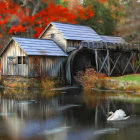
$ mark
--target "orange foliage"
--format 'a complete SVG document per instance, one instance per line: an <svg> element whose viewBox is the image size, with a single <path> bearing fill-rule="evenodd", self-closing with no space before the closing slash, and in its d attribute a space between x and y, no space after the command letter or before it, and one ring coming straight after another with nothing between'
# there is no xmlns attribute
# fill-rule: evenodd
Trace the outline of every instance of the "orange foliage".
<svg viewBox="0 0 140 140"><path fill-rule="evenodd" d="M107 1L105 0L98 0L99 3L105 3Z"/></svg>
<svg viewBox="0 0 140 140"><path fill-rule="evenodd" d="M15 84L11 83L11 87L14 87L14 85Z"/></svg>
<svg viewBox="0 0 140 140"><path fill-rule="evenodd" d="M78 18L85 20L92 18L94 15L93 11L90 7L86 9L87 8L80 7L78 9L77 7L75 14L76 14Z"/></svg>
<svg viewBox="0 0 140 140"><path fill-rule="evenodd" d="M102 21L100 20L97 22L102 23Z"/></svg>
<svg viewBox="0 0 140 140"><path fill-rule="evenodd" d="M83 20L86 20L92 18L94 15L94 13L91 6L90 6L86 8L85 8L80 4L79 0L68 0L69 3L68 4L69 10L72 11L70 12L75 14L77 18L79 18Z"/></svg>
<svg viewBox="0 0 140 140"><path fill-rule="evenodd" d="M79 71L77 76L76 78L81 84L84 88L104 88L105 86L105 75L101 73L97 73L93 68L89 68L88 70L87 68L85 72L83 72Z"/></svg>

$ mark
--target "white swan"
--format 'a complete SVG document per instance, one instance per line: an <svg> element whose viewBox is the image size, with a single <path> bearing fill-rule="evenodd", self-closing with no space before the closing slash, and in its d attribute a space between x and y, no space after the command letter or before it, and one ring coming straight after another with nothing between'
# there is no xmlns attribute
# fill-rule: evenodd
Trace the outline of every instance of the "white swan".
<svg viewBox="0 0 140 140"><path fill-rule="evenodd" d="M129 118L131 116L126 116L125 112L121 109L118 110L117 109L114 113L112 112L107 113L109 114L109 118L108 116L107 121L115 121L119 120L117 121L121 120L125 120Z"/></svg>

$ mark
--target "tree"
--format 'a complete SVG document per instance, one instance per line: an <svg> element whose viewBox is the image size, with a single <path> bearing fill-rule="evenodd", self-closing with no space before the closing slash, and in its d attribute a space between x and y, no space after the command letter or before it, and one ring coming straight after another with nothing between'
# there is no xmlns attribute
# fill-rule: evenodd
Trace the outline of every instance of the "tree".
<svg viewBox="0 0 140 140"><path fill-rule="evenodd" d="M15 4L10 0L1 0L0 3L0 34L1 32L0 36L7 35L7 33L11 26L16 25L14 26L18 25L25 16L25 12L23 11L22 7L18 6L20 5ZM20 24L20 27L17 29L16 30L20 29L22 31L20 32L25 32L24 27L23 28Z"/></svg>
<svg viewBox="0 0 140 140"><path fill-rule="evenodd" d="M50 3L50 4L40 11L35 15L34 25L33 25L35 33L34 37L38 37L40 34L48 24L52 21L63 22L76 23L75 18L76 20L76 16L67 9L69 8L64 7L61 5L55 5L54 3Z"/></svg>
<svg viewBox="0 0 140 140"><path fill-rule="evenodd" d="M9 37L11 35L9 35L11 31L11 29L14 25L14 32L19 32L20 30L20 33L25 33L26 31L23 25L21 24L20 24L23 20L24 19L28 17L27 13L26 12L26 8L24 9L19 5L14 3L13 1L9 0L0 0L0 49L1 49L6 41Z"/></svg>
<svg viewBox="0 0 140 140"><path fill-rule="evenodd" d="M140 43L140 15L139 17L140 13L140 4L137 0L129 1L128 0L122 3L122 4L124 7L124 13L125 13L122 20L118 26L116 30L116 34L123 37L127 41L131 43Z"/></svg>
<svg viewBox="0 0 140 140"><path fill-rule="evenodd" d="M46 6L45 7L40 4L36 7L35 8L35 9L30 7L31 3L32 4L38 3L38 0L21 0L17 2L17 0L0 0L0 36L1 38L7 36L14 35L19 36L30 37L35 36L33 37L38 37L40 34L48 24L52 21L62 22L67 23L77 23L77 19L84 20L93 17L93 12L92 10L88 8L84 8L77 6L74 11L71 10L67 7L63 5L55 4L54 3L42 0L41 2L45 3Z"/></svg>
<svg viewBox="0 0 140 140"><path fill-rule="evenodd" d="M117 24L120 15L119 11L120 13L119 9L117 9L120 5L120 3L118 1L114 0L90 0L86 1L86 0L84 2L84 7L89 7L87 6L91 5L94 13L94 18L89 19L91 20L86 20L80 21L79 19L79 23L91 26L97 33L105 35L113 35L116 28Z"/></svg>

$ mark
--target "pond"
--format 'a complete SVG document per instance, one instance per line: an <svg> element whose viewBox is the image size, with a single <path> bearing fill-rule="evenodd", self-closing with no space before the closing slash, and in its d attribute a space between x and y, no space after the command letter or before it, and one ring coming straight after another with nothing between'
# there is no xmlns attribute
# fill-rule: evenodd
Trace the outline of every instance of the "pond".
<svg viewBox="0 0 140 140"><path fill-rule="evenodd" d="M0 140L126 140L135 140L139 139L140 135L140 96L135 94L118 92L104 91L95 90L93 91L84 91L77 87L73 87L69 88L63 88L55 89L47 93L43 91L35 89L33 90L23 90L9 89L1 90L0 99ZM130 118L124 121L113 121L111 122L107 121L107 113L110 111L114 111L118 109L123 109Z"/></svg>

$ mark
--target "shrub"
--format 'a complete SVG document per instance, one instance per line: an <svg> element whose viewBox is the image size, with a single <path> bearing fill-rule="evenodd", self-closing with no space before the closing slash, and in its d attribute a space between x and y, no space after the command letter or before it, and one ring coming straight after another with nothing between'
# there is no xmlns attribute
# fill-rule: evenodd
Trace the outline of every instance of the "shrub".
<svg viewBox="0 0 140 140"><path fill-rule="evenodd" d="M55 88L55 81L49 78L43 78L45 79L41 79L41 87L44 89L50 89Z"/></svg>
<svg viewBox="0 0 140 140"><path fill-rule="evenodd" d="M85 88L105 88L105 75L101 73L97 73L93 68L89 68L88 70L87 68L85 72L81 71L78 72L76 78L77 81L80 82L81 85Z"/></svg>

